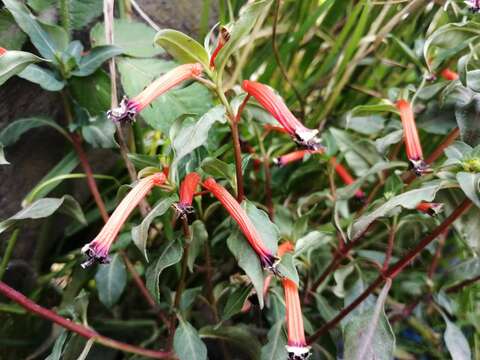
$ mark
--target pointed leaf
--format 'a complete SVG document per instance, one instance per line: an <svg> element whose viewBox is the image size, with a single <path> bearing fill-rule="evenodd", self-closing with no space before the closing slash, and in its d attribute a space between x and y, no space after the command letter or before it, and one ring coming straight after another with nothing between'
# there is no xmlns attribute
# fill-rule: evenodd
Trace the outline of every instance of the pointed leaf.
<svg viewBox="0 0 480 360"><path fill-rule="evenodd" d="M452 359L459 360L471 360L471 352L468 341L461 329L452 322L445 316L443 316L446 323L446 329L444 334L444 338L447 348L451 355Z"/></svg>
<svg viewBox="0 0 480 360"><path fill-rule="evenodd" d="M456 176L458 182L462 190L469 199L478 207L480 207L480 174L471 173L463 172L459 172Z"/></svg>
<svg viewBox="0 0 480 360"><path fill-rule="evenodd" d="M148 231L153 220L158 217L166 213L173 203L179 199L175 194L170 197L160 200L144 218L140 224L136 226L132 227L131 233L133 242L144 256L148 262L148 257L147 253L146 248L148 237Z"/></svg>
<svg viewBox="0 0 480 360"><path fill-rule="evenodd" d="M174 339L174 344L173 344L175 352L180 360L207 360L207 349L205 345L201 339L196 329L189 323L181 318L180 317L178 326L175 332Z"/></svg>
<svg viewBox="0 0 480 360"><path fill-rule="evenodd" d="M57 79L54 72L48 69L39 66L32 64L28 66L22 71L18 75L18 76L28 81L38 84L42 88L48 91L59 91L65 87L66 82L62 80Z"/></svg>
<svg viewBox="0 0 480 360"><path fill-rule="evenodd" d="M125 265L119 253L112 256L110 263L103 265L99 265L95 277L99 299L108 308L110 308L117 303L125 288L127 280L127 275Z"/></svg>
<svg viewBox="0 0 480 360"><path fill-rule="evenodd" d="M205 224L201 220L197 220L192 223L191 228L192 238L189 249L187 261L187 265L191 273L193 273L194 268L193 268L195 260L204 248L204 244L208 241L208 233L206 229Z"/></svg>
<svg viewBox="0 0 480 360"><path fill-rule="evenodd" d="M283 327L284 320L280 320L272 326L267 335L268 341L262 348L261 353L261 360L272 360L287 359L288 355L285 346L287 345L287 341Z"/></svg>
<svg viewBox="0 0 480 360"><path fill-rule="evenodd" d="M31 129L43 126L49 126L53 128L59 132L66 137L68 136L64 129L57 124L52 120L47 118L37 117L32 117L30 118L18 119L11 123L0 132L0 142L5 146L9 146L13 144L26 132Z"/></svg>
<svg viewBox="0 0 480 360"><path fill-rule="evenodd" d="M205 69L209 69L209 56L205 49L196 41L185 34L179 31L171 29L165 29L158 32L155 37L154 42L166 51L176 60L181 63L193 63L198 62L202 64Z"/></svg>
<svg viewBox="0 0 480 360"><path fill-rule="evenodd" d="M156 301L159 302L160 296L159 280L160 276L164 269L177 263L181 260L183 253L183 248L178 242L172 241L166 245L158 259L147 268L146 277L146 285L148 289L153 296Z"/></svg>
<svg viewBox="0 0 480 360"><path fill-rule="evenodd" d="M92 74L107 60L115 56L122 54L123 50L116 46L108 45L103 46L99 46L95 47L86 55L82 56L77 70L73 71L72 74L76 76L82 77L87 76Z"/></svg>
<svg viewBox="0 0 480 360"><path fill-rule="evenodd" d="M0 56L0 86L4 83L11 77L20 73L25 69L31 64L38 62L45 61L44 59L40 58L33 54L23 51L7 50L4 54Z"/></svg>

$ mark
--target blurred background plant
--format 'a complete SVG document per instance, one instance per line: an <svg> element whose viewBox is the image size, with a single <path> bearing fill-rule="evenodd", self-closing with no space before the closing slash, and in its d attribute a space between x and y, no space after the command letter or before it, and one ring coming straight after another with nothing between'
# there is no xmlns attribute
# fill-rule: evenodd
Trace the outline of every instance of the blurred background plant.
<svg viewBox="0 0 480 360"><path fill-rule="evenodd" d="M30 101L48 101L50 110L10 119L0 133L0 161L7 169L10 149L27 148L26 168L35 157L27 142L13 145L34 128L51 127L68 141L42 142L47 151L62 148L63 158L43 175L27 180L34 184L0 225L2 254L0 279L34 301L85 327L73 329L31 315L35 310L11 292L0 303L0 356L6 359L41 358L45 359L169 357L184 359L240 359L286 359L285 310L281 281L271 279L227 215L209 195L196 196L189 227L175 220L175 193L181 179L191 170L216 179L237 195L245 192L247 213L263 235L275 242L294 242L294 252L284 260L299 282L305 328L315 359L390 358L480 358L480 272L478 227L480 176L480 122L479 17L475 2L410 0L195 1L175 2L76 0L3 0L0 26L0 84L8 90L23 79L39 86ZM277 168L273 159L295 150L295 143L270 127L279 123L253 100L247 102L238 125L234 120L245 97L240 85L247 78L274 87L301 122L320 131L327 153L306 155L297 162ZM156 171L169 172L170 190L155 189L125 227L112 249L111 263L82 270L80 248L94 238L107 218L136 179ZM106 111L118 104L117 96L135 96L159 76L185 61L205 64L205 81L189 82L159 97L130 124L114 124L106 118ZM402 128L395 102L402 97L413 105L425 157L434 171L417 179L410 172L402 141ZM223 25L231 34L211 69L208 63ZM442 203L445 211L434 218L415 209L421 201ZM25 181L23 172L5 170L4 193L15 192L12 185ZM337 162L346 166L356 181L346 186L335 172ZM171 21L189 17L195 9L193 25L186 27ZM242 155L232 144L231 137L239 139ZM355 195L360 188L366 195L362 202ZM88 327L110 338L97 337Z"/></svg>

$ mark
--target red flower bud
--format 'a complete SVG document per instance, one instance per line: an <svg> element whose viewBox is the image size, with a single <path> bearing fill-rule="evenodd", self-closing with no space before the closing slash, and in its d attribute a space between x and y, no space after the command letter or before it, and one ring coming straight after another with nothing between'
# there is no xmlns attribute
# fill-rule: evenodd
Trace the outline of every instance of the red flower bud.
<svg viewBox="0 0 480 360"><path fill-rule="evenodd" d="M413 111L410 103L405 100L399 100L396 104L397 109L399 110L403 128L403 136L405 144L407 156L411 164L415 174L419 176L431 171L423 158L423 153L416 126Z"/></svg>
<svg viewBox="0 0 480 360"><path fill-rule="evenodd" d="M2 56L7 53L7 50L4 48L0 47L0 56Z"/></svg>
<svg viewBox="0 0 480 360"><path fill-rule="evenodd" d="M215 60L219 52L230 38L230 35L228 31L225 27L222 27L217 41L217 45L212 54L210 60L210 67L214 68L215 66Z"/></svg>
<svg viewBox="0 0 480 360"><path fill-rule="evenodd" d="M271 88L261 83L247 80L244 80L242 86L247 93L252 96L281 124L294 140L299 145L312 150L318 150L323 148L318 137L318 130L305 127L290 111L280 96L276 95Z"/></svg>
<svg viewBox="0 0 480 360"><path fill-rule="evenodd" d="M193 199L195 191L200 181L200 175L195 172L190 172L192 173L187 174L181 183L179 191L180 197L178 204L176 206L177 212L180 217L186 218L189 213L193 213L194 211L192 204Z"/></svg>
<svg viewBox="0 0 480 360"><path fill-rule="evenodd" d="M278 166L284 166L293 162L295 162L303 160L304 156L310 154L320 154L324 152L324 151L325 150L322 149L318 150L298 150L281 156L274 159L273 160L274 164Z"/></svg>
<svg viewBox="0 0 480 360"><path fill-rule="evenodd" d="M151 190L155 186L161 186L166 180L164 173L156 173L138 181L134 187L124 198L116 208L109 219L100 232L93 240L82 248L82 252L87 256L87 260L81 266L84 268L89 266L96 262L101 263L109 263L109 251L112 244L115 240L119 232L131 213L138 204Z"/></svg>
<svg viewBox="0 0 480 360"><path fill-rule="evenodd" d="M355 182L355 180L348 171L342 164L338 163L337 162L335 157L333 157L329 160L334 167L336 172L342 180L346 185L349 185ZM365 199L365 194L362 190L358 189L355 193L356 198L361 200Z"/></svg>
<svg viewBox="0 0 480 360"><path fill-rule="evenodd" d="M443 210L443 206L445 206L441 203L440 203L420 202L416 207L417 210L423 213L427 214L431 216L435 216L442 212Z"/></svg>
<svg viewBox="0 0 480 360"><path fill-rule="evenodd" d="M121 121L125 120L129 121L133 121L134 117L160 95L166 92L186 80L194 78L201 75L203 68L201 64L197 63L181 65L164 74L154 81L137 96L130 100L125 97L121 102L119 107L108 111L107 114L109 118L115 121Z"/></svg>
<svg viewBox="0 0 480 360"><path fill-rule="evenodd" d="M452 81L457 80L459 77L459 75L455 72L447 68L446 68L442 70L441 75L445 80Z"/></svg>
<svg viewBox="0 0 480 360"><path fill-rule="evenodd" d="M224 187L220 185L212 178L208 178L203 182L203 186L215 196L229 213L232 218L236 221L240 228L240 229L250 244L259 257L264 267L272 271L275 271L275 264L276 258L265 245L262 240L260 235L245 211L236 200Z"/></svg>

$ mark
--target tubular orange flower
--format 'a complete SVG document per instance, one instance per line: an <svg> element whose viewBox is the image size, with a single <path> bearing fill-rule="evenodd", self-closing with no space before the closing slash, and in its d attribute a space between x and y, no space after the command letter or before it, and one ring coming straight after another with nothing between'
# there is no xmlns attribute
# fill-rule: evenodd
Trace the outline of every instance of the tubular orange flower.
<svg viewBox="0 0 480 360"><path fill-rule="evenodd" d="M294 140L299 145L312 150L318 150L323 148L318 137L318 130L305 127L290 111L280 96L277 95L267 86L258 82L244 80L242 86L247 93L252 96L281 124Z"/></svg>
<svg viewBox="0 0 480 360"><path fill-rule="evenodd" d="M459 76L456 72L449 69L450 68L446 68L442 70L441 75L445 80L452 81L456 80L460 77Z"/></svg>
<svg viewBox="0 0 480 360"><path fill-rule="evenodd" d="M286 309L287 330L288 336L288 343L286 347L289 360L303 360L308 359L311 355L310 348L306 342L304 330L303 318L297 285L291 280L285 277L282 282L284 288ZM281 257L288 252L292 252L294 249L293 243L287 241L281 244L276 253Z"/></svg>
<svg viewBox="0 0 480 360"><path fill-rule="evenodd" d="M189 214L194 212L194 208L192 206L193 197L196 189L200 181L200 176L197 172L192 172L187 174L180 185L179 193L180 197L179 201L176 205L177 212L179 216L186 219Z"/></svg>
<svg viewBox="0 0 480 360"><path fill-rule="evenodd" d="M410 103L405 100L397 100L396 106L400 113L400 117L402 122L404 135L403 133L407 156L416 175L419 176L431 171L423 158L423 153L416 126L413 111Z"/></svg>
<svg viewBox="0 0 480 360"><path fill-rule="evenodd" d="M0 56L2 56L7 53L7 50L5 48L1 47L0 48Z"/></svg>
<svg viewBox="0 0 480 360"><path fill-rule="evenodd" d="M346 185L349 185L355 182L355 180L348 171L343 165L337 162L335 156L330 159L331 164L334 166L336 172L342 180ZM360 189L355 192L355 197L360 200L365 199L365 193L361 190Z"/></svg>
<svg viewBox="0 0 480 360"><path fill-rule="evenodd" d="M211 56L210 61L210 67L214 68L215 66L215 60L219 52L230 38L230 35L228 31L225 27L222 27L217 41L217 45Z"/></svg>
<svg viewBox="0 0 480 360"><path fill-rule="evenodd" d="M274 164L278 166L284 166L293 162L295 162L303 160L304 156L310 154L320 154L324 152L324 151L325 150L322 149L318 150L298 150L281 156L273 159Z"/></svg>
<svg viewBox="0 0 480 360"><path fill-rule="evenodd" d="M441 203L440 203L420 202L416 207L417 210L423 213L427 214L431 216L435 216L442 212L443 210L443 206L445 206Z"/></svg>
<svg viewBox="0 0 480 360"><path fill-rule="evenodd" d="M161 186L166 180L164 173L156 173L143 179L139 180L133 189L127 194L114 211L109 219L96 238L82 248L82 253L86 254L87 260L80 265L85 268L96 262L104 264L109 262L109 258L108 254L111 246L115 240L120 230L130 214L138 204L151 190L155 186Z"/></svg>
<svg viewBox="0 0 480 360"><path fill-rule="evenodd" d="M164 74L154 81L138 95L132 99L123 98L118 108L112 109L107 112L109 118L115 121L133 121L135 116L159 96L186 80L194 78L201 75L203 68L201 64L197 63L191 64L184 64L177 67Z"/></svg>
<svg viewBox="0 0 480 360"><path fill-rule="evenodd" d="M275 266L276 258L265 245L262 240L260 235L244 210L236 200L224 187L220 185L212 178L208 178L203 182L203 186L214 195L237 223L239 225L240 229L250 244L259 257L264 267L271 271L275 272Z"/></svg>

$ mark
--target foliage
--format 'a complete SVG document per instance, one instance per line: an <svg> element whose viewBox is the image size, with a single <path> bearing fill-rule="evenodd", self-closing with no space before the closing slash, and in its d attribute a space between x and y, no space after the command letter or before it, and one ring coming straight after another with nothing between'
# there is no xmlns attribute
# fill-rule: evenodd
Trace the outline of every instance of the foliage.
<svg viewBox="0 0 480 360"><path fill-rule="evenodd" d="M0 233L5 233L0 278L15 271L12 249L20 244L25 223L53 220L62 231L61 239L49 236L47 226L39 233L38 248L47 248L30 288L14 282L11 286L28 289L25 295L75 322L122 341L117 343L87 332L57 330L38 318L29 317L20 306L7 303L9 295L0 303L0 358L25 358L34 353L50 359L112 357L119 351L133 359L131 352L147 356L121 343L131 343L145 350L166 350L160 357L186 359L286 359L288 337L285 325L286 302L282 285L286 278L298 285L304 328L314 359L385 359L440 358L467 359L480 357L480 249L478 217L480 202L480 17L473 1L393 1L275 0L203 2L201 40L173 29L155 30L134 14L129 0L116 2L119 18L113 22L114 44L106 42L101 0L3 0L4 7L0 12L0 36L7 52L0 52L0 85L18 81L18 77L39 85L39 97L45 91L58 93L67 123L36 114L13 121L0 132L0 164L7 167L9 147L31 129L49 125L63 135L73 149L26 196L18 213L0 222ZM195 170L204 180L211 176L242 202L244 212L273 256L280 244L291 241L294 251L275 262L273 275L245 237L245 227L232 220L219 201L198 186L193 202L194 214L182 214L177 196L182 178ZM297 149L290 137L265 126L279 125L272 115L240 87L243 79L254 79L273 88L302 123L319 131L325 151L307 153L296 162L275 166L276 158ZM107 217L101 206L111 213L138 179L159 172L166 174L169 181L151 192L121 228L121 233L110 250L110 262L83 269L84 254L79 250L98 233ZM104 115L112 107L110 63L112 57L116 62L119 93L133 99L157 78L182 64L199 63L204 67L201 78L193 77L153 100L132 122L114 124ZM395 104L398 99L407 99L413 106L423 152L432 171L414 178L401 138L407 138ZM109 174L93 174L85 152L89 148L108 148L110 156L121 155ZM73 178L87 178L93 201L79 202L60 185ZM418 210L420 202L441 203L445 212L433 216ZM203 39L210 13L218 16L218 22ZM44 12L55 12L58 22L46 22ZM224 46L217 48L222 30L229 33ZM427 237L445 225L446 229L433 241ZM352 174L347 181L335 163ZM459 75L449 79L445 69ZM73 172L80 162L82 174Z"/></svg>

